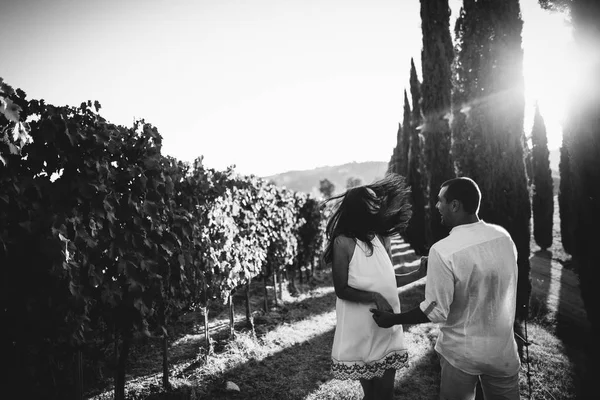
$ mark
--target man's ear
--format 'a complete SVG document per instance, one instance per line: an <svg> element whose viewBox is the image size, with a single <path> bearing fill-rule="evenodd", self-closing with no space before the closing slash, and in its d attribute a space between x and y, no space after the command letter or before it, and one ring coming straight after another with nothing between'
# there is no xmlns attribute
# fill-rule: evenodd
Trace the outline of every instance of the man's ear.
<svg viewBox="0 0 600 400"><path fill-rule="evenodd" d="M456 212L460 210L461 204L459 201L455 199L456 200L452 200L451 204L451 208L453 212Z"/></svg>

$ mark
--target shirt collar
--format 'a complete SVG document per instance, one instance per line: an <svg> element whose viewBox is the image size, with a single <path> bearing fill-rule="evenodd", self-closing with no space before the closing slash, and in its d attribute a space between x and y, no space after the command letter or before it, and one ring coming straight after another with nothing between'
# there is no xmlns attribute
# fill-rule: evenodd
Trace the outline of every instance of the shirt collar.
<svg viewBox="0 0 600 400"><path fill-rule="evenodd" d="M457 230L469 229L478 225L480 225L484 224L484 221L483 220L479 220L479 221L472 223L459 225L452 228L449 234L451 234L454 232L459 231Z"/></svg>

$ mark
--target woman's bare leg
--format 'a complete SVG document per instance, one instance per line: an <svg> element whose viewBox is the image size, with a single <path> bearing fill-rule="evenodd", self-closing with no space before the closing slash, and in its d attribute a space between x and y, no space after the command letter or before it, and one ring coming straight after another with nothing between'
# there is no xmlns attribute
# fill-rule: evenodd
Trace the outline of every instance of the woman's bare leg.
<svg viewBox="0 0 600 400"><path fill-rule="evenodd" d="M393 394L394 390L394 384L396 369L388 369L381 378L374 378L373 383L373 392L376 399L387 400L393 400L394 396Z"/></svg>
<svg viewBox="0 0 600 400"><path fill-rule="evenodd" d="M373 400L377 399L374 396L373 389L374 383L373 379L369 380L365 379L360 379L360 382L363 389L364 395L363 400Z"/></svg>

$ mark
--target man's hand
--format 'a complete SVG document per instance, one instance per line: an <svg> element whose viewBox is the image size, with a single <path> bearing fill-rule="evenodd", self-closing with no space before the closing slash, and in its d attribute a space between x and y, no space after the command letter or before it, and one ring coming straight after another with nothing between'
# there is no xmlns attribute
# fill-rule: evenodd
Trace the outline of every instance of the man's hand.
<svg viewBox="0 0 600 400"><path fill-rule="evenodd" d="M373 298L375 304L378 310L385 311L393 312L393 308L392 307L385 297L379 293L375 291Z"/></svg>
<svg viewBox="0 0 600 400"><path fill-rule="evenodd" d="M384 328L389 328L395 325L394 318L395 314L392 312L383 311L375 309L369 309L373 314L373 318L378 326Z"/></svg>

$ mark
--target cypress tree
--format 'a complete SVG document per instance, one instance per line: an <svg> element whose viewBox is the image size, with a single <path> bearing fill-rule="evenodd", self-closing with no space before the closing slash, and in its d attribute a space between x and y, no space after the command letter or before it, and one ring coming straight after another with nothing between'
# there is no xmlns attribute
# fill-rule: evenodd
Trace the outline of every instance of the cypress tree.
<svg viewBox="0 0 600 400"><path fill-rule="evenodd" d="M406 177L408 173L408 160L410 140L410 136L411 128L410 130L411 120L411 110L406 90L404 90L404 107L403 114L402 131L401 135L402 139L401 141L402 145L399 151L399 155L397 161L398 165L397 168L399 174Z"/></svg>
<svg viewBox="0 0 600 400"><path fill-rule="evenodd" d="M410 83L413 109L411 114L409 143L408 158L407 183L411 189L412 216L406 230L406 239L416 253L420 255L425 255L428 250L426 245L425 230L425 195L422 180L422 172L423 166L422 162L421 145L417 127L421 124L420 101L420 86L413 60L411 58ZM406 123L403 128L407 129Z"/></svg>
<svg viewBox="0 0 600 400"><path fill-rule="evenodd" d="M531 153L533 185L532 205L533 213L534 238L538 246L544 251L551 246L553 237L552 229L553 225L554 202L553 195L553 182L550 166L548 144L545 124L538 105L536 103L532 134L532 151Z"/></svg>
<svg viewBox="0 0 600 400"><path fill-rule="evenodd" d="M600 310L595 297L597 283L600 277L597 248L600 240L600 160L600 2L596 0L573 0L567 3L571 8L573 35L579 54L585 55L583 60L578 60L578 65L581 69L578 73L579 86L571 98L566 120L563 130L563 145L566 149L564 160L561 153L561 163L565 162L562 168L571 179L568 195L567 206L569 217L567 230L572 232L571 252L579 277L581 293L592 330L591 337L600 337ZM581 393L583 397L596 391L598 370L597 360L600 356L599 347L592 344L588 356L588 367L582 383ZM545 0L544 3L553 3L564 4L564 1L553 1ZM561 185L564 178L561 174Z"/></svg>
<svg viewBox="0 0 600 400"><path fill-rule="evenodd" d="M523 140L523 144L522 144L525 155L524 157L525 161L526 174L527 178L528 186L530 189L533 184L533 179L534 175L533 168L533 156L532 149L530 149L528 145L526 140Z"/></svg>
<svg viewBox="0 0 600 400"><path fill-rule="evenodd" d="M426 209L427 229L427 242L429 246L448 235L449 229L442 225L440 215L436 210L437 196L440 187L443 182L454 177L454 173L450 150L451 146L451 135L448 121L451 105L452 78L451 67L454 55L449 27L450 11L448 0L421 0L421 10L423 46L422 55L422 73L423 83L421 87L422 97L422 112L424 121L421 131L424 138L424 161L428 168L426 179L428 196Z"/></svg>
<svg viewBox="0 0 600 400"><path fill-rule="evenodd" d="M396 149L395 147L394 149L391 156L390 155L390 159L388 162L387 172L390 173L395 173L396 163L395 157Z"/></svg>
<svg viewBox="0 0 600 400"><path fill-rule="evenodd" d="M572 206L573 202L572 195L572 182L570 163L570 159L566 142L568 141L564 138L565 132L563 134L563 142L560 148L559 175L560 175L559 192L558 198L559 206L560 223L561 241L564 251L569 254L573 254L573 213Z"/></svg>
<svg viewBox="0 0 600 400"><path fill-rule="evenodd" d="M456 176L468 176L473 178L477 170L476 163L478 154L476 149L481 141L481 135L479 131L470 131L467 121L467 116L471 114L471 99L478 95L479 88L477 74L479 68L481 53L479 52L481 36L477 34L477 30L483 28L478 26L477 10L475 8L473 0L465 0L464 4L456 21L455 30L456 43L455 52L457 56L454 60L453 67L452 116L451 126L452 138L452 153Z"/></svg>
<svg viewBox="0 0 600 400"><path fill-rule="evenodd" d="M483 220L503 226L510 233L518 252L517 317L525 319L531 286L529 278L530 234L531 208L524 159L523 140L524 102L523 53L521 45L522 22L518 0L492 0L480 1L466 0L457 27L460 31L458 61L456 71L459 88L456 98L463 101L454 107L455 113L463 114L458 121L453 121L453 134L460 143L455 147L458 173L471 177L478 183L482 192L482 200L479 215Z"/></svg>
<svg viewBox="0 0 600 400"><path fill-rule="evenodd" d="M393 150L391 158L388 164L388 172L398 173L404 176L404 174L400 173L399 166L400 168L402 153L401 155L401 150L403 146L402 141L402 127L400 123L399 123L396 140L396 145Z"/></svg>

